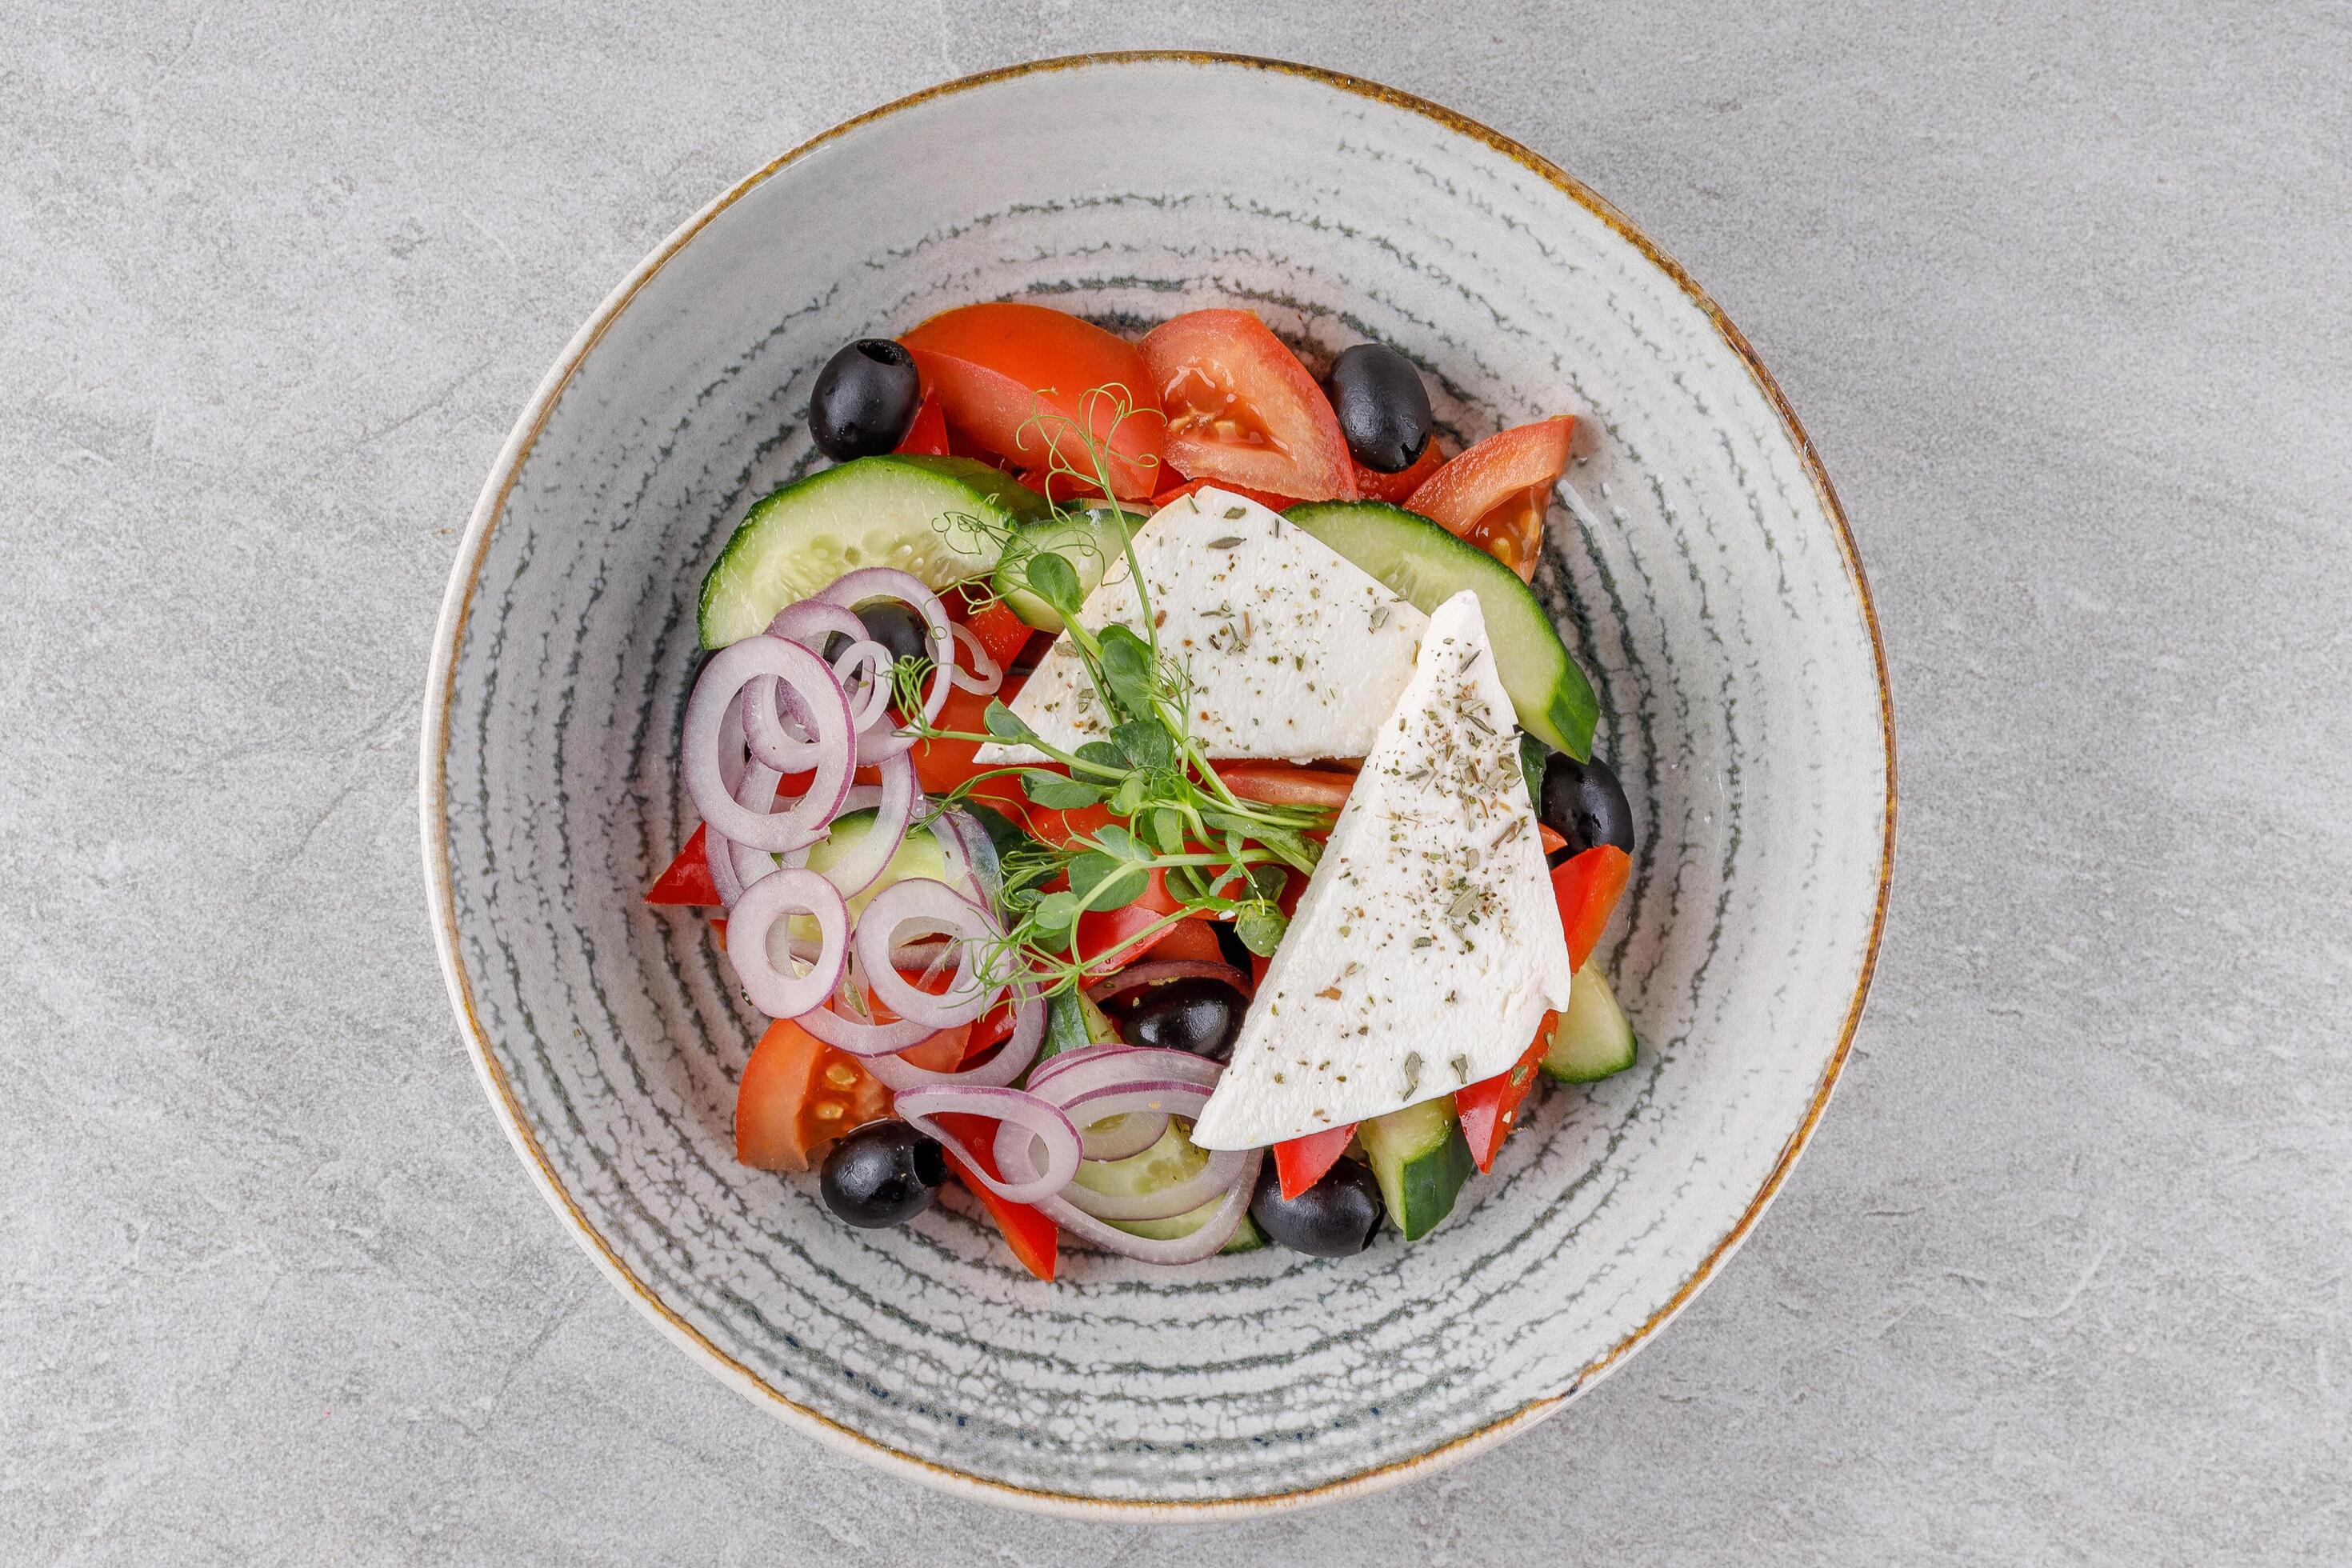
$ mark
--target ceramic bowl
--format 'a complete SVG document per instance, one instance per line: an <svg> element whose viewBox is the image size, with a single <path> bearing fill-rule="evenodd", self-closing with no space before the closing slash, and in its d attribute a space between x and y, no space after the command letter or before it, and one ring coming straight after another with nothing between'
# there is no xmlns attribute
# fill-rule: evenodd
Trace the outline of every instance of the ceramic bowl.
<svg viewBox="0 0 2352 1568"><path fill-rule="evenodd" d="M747 179L683 226L593 313L520 417L472 516L440 623L425 722L423 812L430 899L457 1019L524 1167L606 1273L703 1365L807 1433L919 1479L1015 1504L1084 1511L1233 1512L1361 1492L1467 1455L1557 1410L1664 1324L1752 1227L1824 1109L1856 1023L1878 933L1892 845L1891 729L1882 661L1861 568L1818 460L1757 358L1696 285L1622 217L1544 159L1461 117L1395 91L1291 65L1188 54L1051 61L942 86L835 128ZM1332 1263L1271 1249L1174 1272L1074 1253L1053 1286L1027 1278L960 1196L898 1231L856 1231L828 1216L813 1184L738 1167L730 1141L734 1085L759 1029L698 919L646 908L637 896L694 826L674 771L702 574L751 501L817 463L803 422L813 374L843 341L903 330L940 308L1002 297L1053 303L1133 331L1189 307L1246 305L1314 360L1372 337L1423 363L1442 426L1458 441L1563 409L1580 415L1577 451L1538 584L1603 704L1599 746L1622 774L1640 828L1634 883L1602 956L1642 1038L1637 1068L1589 1089L1551 1089L1442 1230Z"/></svg>

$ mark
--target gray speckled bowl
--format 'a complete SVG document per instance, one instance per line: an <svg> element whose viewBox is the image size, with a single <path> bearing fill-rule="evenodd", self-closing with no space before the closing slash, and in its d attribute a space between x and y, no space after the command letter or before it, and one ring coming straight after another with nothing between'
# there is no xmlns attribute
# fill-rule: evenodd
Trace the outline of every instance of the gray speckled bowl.
<svg viewBox="0 0 2352 1568"><path fill-rule="evenodd" d="M451 582L431 671L423 755L424 838L432 907L457 1016L524 1165L603 1268L698 1361L808 1433L919 1479L1005 1502L1085 1511L1203 1512L1297 1504L1380 1487L1482 1448L1553 1412L1657 1330L1716 1269L1759 1216L1825 1105L1859 1014L1878 931L1892 845L1892 728L1864 576L1822 469L1762 367L1698 289L1622 217L1556 168L1489 131L1402 94L1294 66L1156 54L1051 62L944 86L833 130L729 191L656 250L583 327L518 423L476 510ZM945 305L1010 295L1138 325L1195 305L1246 303L1313 356L1373 335L1426 363L1442 422L1460 439L1563 408L1584 415L1571 480L1585 508L1557 507L1542 586L1603 701L1601 746L1623 775L1641 830L1632 899L1602 953L1643 1042L1637 1068L1588 1090L1553 1089L1437 1235L1333 1263L1268 1250L1171 1274L1095 1255L1071 1257L1051 1288L1019 1273L985 1224L951 1204L896 1232L854 1232L824 1215L812 1185L739 1168L730 1155L732 1089L756 1030L698 920L648 910L636 896L693 826L673 776L700 576L750 500L815 461L802 421L813 374L841 341L898 331Z"/></svg>

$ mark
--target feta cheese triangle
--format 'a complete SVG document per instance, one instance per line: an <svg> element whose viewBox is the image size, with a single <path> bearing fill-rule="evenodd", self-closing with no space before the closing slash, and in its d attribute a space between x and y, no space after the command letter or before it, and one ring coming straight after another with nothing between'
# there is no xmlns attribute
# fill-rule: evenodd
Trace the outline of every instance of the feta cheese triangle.
<svg viewBox="0 0 2352 1568"><path fill-rule="evenodd" d="M1133 546L1159 625L1160 646L1190 669L1192 731L1212 757L1311 759L1362 757L1408 679L1427 617L1376 579L1263 505L1209 488L1161 509L1136 534ZM1107 738L1109 724L1081 662L1066 638L1055 643L1010 707L1047 742L1071 752L1085 741ZM1138 597L1127 563L1119 560L1080 608L1080 623L1096 631L1116 621L1142 630ZM988 744L977 755L982 763L1041 760L1031 747Z"/></svg>
<svg viewBox="0 0 2352 1568"><path fill-rule="evenodd" d="M1545 1011L1566 1006L1573 975L1539 841L1538 820L1518 763L1512 705L1502 685L1475 595L1464 591L1432 614L1412 676L1378 736L1243 1024L1230 1062L1191 1136L1209 1149L1255 1148L1401 1109L1508 1070L1528 1047Z"/></svg>

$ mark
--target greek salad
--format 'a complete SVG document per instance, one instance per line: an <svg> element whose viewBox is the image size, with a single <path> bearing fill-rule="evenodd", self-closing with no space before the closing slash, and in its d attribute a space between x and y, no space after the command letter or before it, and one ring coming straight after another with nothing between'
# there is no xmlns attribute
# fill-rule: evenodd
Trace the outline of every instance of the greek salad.
<svg viewBox="0 0 2352 1568"><path fill-rule="evenodd" d="M1634 837L1625 794L1592 747L1596 699L1529 587L1573 424L1563 415L1448 450L1415 364L1377 342L1347 348L1319 378L1250 311L1196 310L1135 340L1034 303L953 308L901 336L845 345L814 383L808 422L828 465L752 504L701 584L701 665L684 713L680 780L702 822L646 896L653 905L703 907L745 998L771 1021L740 1074L733 1135L744 1164L817 1174L824 1203L852 1226L904 1224L952 1180L968 1188L1024 1267L1051 1280L1063 1239L1168 1266L1273 1244L1326 1258L1360 1252L1387 1223L1410 1242L1432 1231L1495 1159L1538 1079L1589 1083L1633 1064L1635 1037L1591 957L1627 881Z"/></svg>

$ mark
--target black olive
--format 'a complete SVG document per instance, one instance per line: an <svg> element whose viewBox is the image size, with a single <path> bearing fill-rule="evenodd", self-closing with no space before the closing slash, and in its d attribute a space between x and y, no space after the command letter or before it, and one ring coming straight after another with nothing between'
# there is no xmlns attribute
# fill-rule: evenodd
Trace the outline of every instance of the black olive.
<svg viewBox="0 0 2352 1568"><path fill-rule="evenodd" d="M856 1227L877 1228L900 1224L928 1210L948 1173L941 1145L902 1121L886 1121L867 1123L838 1140L824 1160L821 1174L821 1194L838 1218Z"/></svg>
<svg viewBox="0 0 2352 1568"><path fill-rule="evenodd" d="M866 630L866 637L887 649L894 662L909 658L929 658L929 649L924 619L916 610L898 600L877 600L857 607L856 613Z"/></svg>
<svg viewBox="0 0 2352 1568"><path fill-rule="evenodd" d="M808 420L815 444L828 457L838 462L893 451L906 436L917 414L920 399L920 379L911 353L898 342L885 339L858 340L837 352L819 373L812 395Z"/></svg>
<svg viewBox="0 0 2352 1568"><path fill-rule="evenodd" d="M1342 1157L1309 1189L1290 1200L1282 1196L1275 1161L1264 1161L1251 1207L1252 1218L1273 1242L1286 1248L1319 1258L1345 1258L1364 1250L1378 1229L1384 1212L1382 1197L1373 1173L1360 1161Z"/></svg>
<svg viewBox="0 0 2352 1568"><path fill-rule="evenodd" d="M1599 758L1580 763L1562 752L1549 757L1542 780L1540 820L1567 839L1562 857L1571 857L1601 845L1612 845L1631 854L1634 841L1629 802L1612 769Z"/></svg>
<svg viewBox="0 0 2352 1568"><path fill-rule="evenodd" d="M1181 1050L1220 1062L1228 1061L1246 1008L1246 1001L1235 988L1221 980L1189 976L1145 990L1133 1004L1119 1026L1122 1037L1128 1044Z"/></svg>
<svg viewBox="0 0 2352 1568"><path fill-rule="evenodd" d="M1338 422L1354 458L1366 468L1383 473L1401 472L1421 458L1432 433L1433 416L1426 390L1412 363L1393 349L1375 343L1359 343L1343 352L1334 363L1327 384Z"/></svg>

